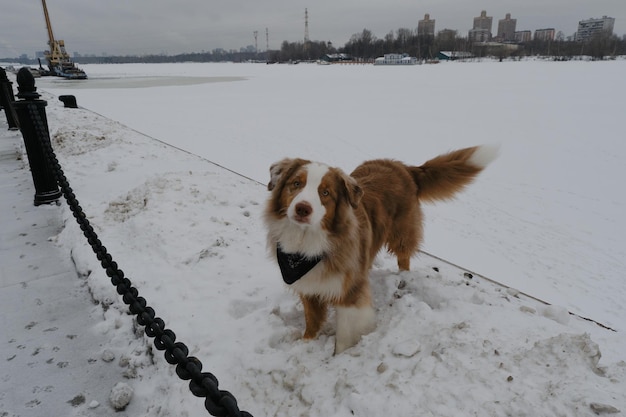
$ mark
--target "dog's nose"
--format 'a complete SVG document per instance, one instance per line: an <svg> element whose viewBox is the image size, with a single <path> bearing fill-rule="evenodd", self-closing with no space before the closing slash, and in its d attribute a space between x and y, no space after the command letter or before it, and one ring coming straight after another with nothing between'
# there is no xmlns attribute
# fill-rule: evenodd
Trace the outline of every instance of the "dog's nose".
<svg viewBox="0 0 626 417"><path fill-rule="evenodd" d="M296 215L303 218L308 216L313 212L312 208L310 204L306 202L301 202L296 205L295 210Z"/></svg>

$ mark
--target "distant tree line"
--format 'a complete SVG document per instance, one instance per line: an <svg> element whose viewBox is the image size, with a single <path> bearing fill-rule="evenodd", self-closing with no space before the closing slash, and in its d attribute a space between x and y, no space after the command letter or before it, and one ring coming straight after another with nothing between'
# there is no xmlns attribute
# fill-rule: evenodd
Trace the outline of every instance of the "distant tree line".
<svg viewBox="0 0 626 417"><path fill-rule="evenodd" d="M553 57L557 59L569 59L576 56L585 55L598 59L602 59L613 56L626 55L626 41L614 35L610 35L605 33L594 36L591 40L584 42L563 40L563 39L547 41L537 40L516 44L497 44L472 42L468 38L459 36L456 31L446 30L440 31L436 36L419 34L414 30L402 28L395 32L390 32L380 39L373 35L370 30L365 29L360 33L354 34L346 44L338 51L356 57L367 59L373 59L388 53L406 53L421 59L432 59L437 57L439 51L445 51L468 52L477 57L488 56L510 57L541 56Z"/></svg>
<svg viewBox="0 0 626 417"><path fill-rule="evenodd" d="M543 40L534 40L525 43L519 44L517 50L509 51L499 51L489 54L494 56L507 57L544 56L553 58L556 60L568 60L580 56L589 56L596 60L600 60L622 55L626 55L626 41L616 36L604 34L599 34L585 42L577 41L553 40L549 41Z"/></svg>
<svg viewBox="0 0 626 417"><path fill-rule="evenodd" d="M185 62L245 62L257 60L262 61L266 61L267 53L243 52L227 52L221 51L209 52L187 53L172 55L156 55L134 56L112 56L100 57L82 56L76 59L77 62L85 64L90 63L162 63Z"/></svg>
<svg viewBox="0 0 626 417"><path fill-rule="evenodd" d="M300 42L293 42L283 41L280 51L271 51L268 58L269 62L289 62L300 61L317 60L327 54L333 54L337 52L331 42L316 41Z"/></svg>
<svg viewBox="0 0 626 417"><path fill-rule="evenodd" d="M626 55L626 41L614 35L600 34L585 42L563 40L563 35L552 41L535 40L513 45L502 44L498 45L472 42L466 37L459 36L457 31L449 30L441 30L436 36L420 34L415 29L401 28L394 32L390 31L382 38L377 38L368 28L353 35L343 47L335 48L331 42L321 41L293 42L283 41L280 50L275 50L260 52L227 52L223 50L216 50L212 52L188 53L172 55L118 56L95 57L83 56L75 60L79 63L156 63L179 62L247 62L251 61L290 62L317 60L329 55L340 53L348 55L357 60L369 61L388 53L404 53L426 60L436 58L439 51L467 52L477 57L492 56L503 58L519 58L529 56L541 56L552 57L556 60L567 60L577 56L590 56L595 59L604 59L620 55ZM13 61L24 64L37 64L36 60L15 58Z"/></svg>
<svg viewBox="0 0 626 417"><path fill-rule="evenodd" d="M168 55L162 54L152 55L96 56L81 56L77 58L73 58L74 61L81 64L104 63L163 63L186 62L235 62L266 61L269 54L266 52L254 53L256 52L227 52L220 50L212 52L202 52L186 53L174 55ZM12 58L5 59L5 60L26 65L39 65L39 61L45 68L46 64L45 59L41 58L40 61L36 59Z"/></svg>
<svg viewBox="0 0 626 417"><path fill-rule="evenodd" d="M412 56L423 59L435 58L440 50L459 50L464 49L464 45L450 44L448 49L442 48L448 39L438 39L434 36L430 35L418 35L417 31L405 28L400 28L395 32L389 32L381 39L377 38L370 30L365 29L360 33L352 35L341 51L346 54L367 59L373 59L388 53L406 53ZM458 38L453 41L463 42L463 38Z"/></svg>

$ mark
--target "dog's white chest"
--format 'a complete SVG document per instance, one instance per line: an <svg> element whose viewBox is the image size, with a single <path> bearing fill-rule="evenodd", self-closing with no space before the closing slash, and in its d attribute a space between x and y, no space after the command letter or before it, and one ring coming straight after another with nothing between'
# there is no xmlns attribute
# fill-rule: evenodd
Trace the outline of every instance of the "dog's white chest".
<svg viewBox="0 0 626 417"><path fill-rule="evenodd" d="M323 274L325 268L322 261L302 278L290 286L297 292L302 295L317 296L327 300L333 300L340 299L343 295L343 274Z"/></svg>

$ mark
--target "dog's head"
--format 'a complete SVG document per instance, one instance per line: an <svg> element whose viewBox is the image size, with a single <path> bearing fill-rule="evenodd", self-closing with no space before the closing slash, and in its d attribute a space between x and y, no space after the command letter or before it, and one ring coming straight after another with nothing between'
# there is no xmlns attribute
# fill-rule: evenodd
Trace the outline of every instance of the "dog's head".
<svg viewBox="0 0 626 417"><path fill-rule="evenodd" d="M331 230L334 222L338 216L342 206L356 208L360 202L363 192L355 179L349 176L339 169L315 162L296 158L286 158L273 164L270 168L270 181L267 188L272 192L268 205L268 211L276 218L286 218L295 224L305 227L316 227Z"/></svg>

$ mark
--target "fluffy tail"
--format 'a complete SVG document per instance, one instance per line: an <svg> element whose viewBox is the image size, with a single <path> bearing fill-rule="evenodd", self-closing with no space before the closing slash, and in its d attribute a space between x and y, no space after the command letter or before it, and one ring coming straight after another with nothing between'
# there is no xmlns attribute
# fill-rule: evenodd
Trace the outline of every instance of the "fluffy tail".
<svg viewBox="0 0 626 417"><path fill-rule="evenodd" d="M490 145L482 145L453 151L436 157L417 167L408 168L418 187L418 198L423 201L430 201L450 199L467 185L471 183L475 178L498 154L499 147Z"/></svg>

